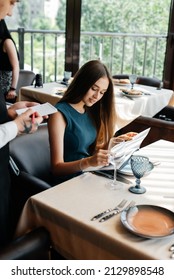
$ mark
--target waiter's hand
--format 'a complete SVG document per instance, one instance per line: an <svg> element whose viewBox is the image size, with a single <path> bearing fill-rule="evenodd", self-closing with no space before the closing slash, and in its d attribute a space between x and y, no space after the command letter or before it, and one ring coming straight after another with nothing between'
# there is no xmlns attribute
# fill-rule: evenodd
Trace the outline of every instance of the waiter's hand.
<svg viewBox="0 0 174 280"><path fill-rule="evenodd" d="M27 108L38 105L40 104L36 102L23 101L19 101L21 102L17 102L13 104L13 105L8 108L8 114L11 119L15 119L17 116L16 110L20 109Z"/></svg>
<svg viewBox="0 0 174 280"><path fill-rule="evenodd" d="M18 128L18 134L27 134L35 132L38 128L39 124L43 121L43 119L40 115L39 113L35 112L31 109L28 109L27 111L16 117L14 121L16 124Z"/></svg>

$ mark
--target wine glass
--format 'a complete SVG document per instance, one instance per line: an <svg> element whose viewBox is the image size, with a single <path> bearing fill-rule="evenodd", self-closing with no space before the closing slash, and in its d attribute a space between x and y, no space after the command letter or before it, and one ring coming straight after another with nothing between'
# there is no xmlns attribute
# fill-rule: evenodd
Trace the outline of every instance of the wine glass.
<svg viewBox="0 0 174 280"><path fill-rule="evenodd" d="M117 164L120 163L125 155L124 147L125 141L123 138L112 137L109 142L108 151L109 149L109 163L111 163L114 167L114 179L111 181L107 183L107 188L108 186L110 190L116 190L121 188L124 184L118 181L117 180ZM119 147L115 147L118 145L119 145Z"/></svg>
<svg viewBox="0 0 174 280"><path fill-rule="evenodd" d="M137 75L135 74L131 74L130 76L129 74L129 79L132 86L131 89L133 89L133 87L137 79Z"/></svg>
<svg viewBox="0 0 174 280"><path fill-rule="evenodd" d="M136 178L136 185L129 188L129 190L130 192L138 194L142 194L146 192L146 189L140 185L141 181L140 178L142 178L148 169L149 162L149 158L144 156L138 155L135 155L131 156L131 168L133 173Z"/></svg>

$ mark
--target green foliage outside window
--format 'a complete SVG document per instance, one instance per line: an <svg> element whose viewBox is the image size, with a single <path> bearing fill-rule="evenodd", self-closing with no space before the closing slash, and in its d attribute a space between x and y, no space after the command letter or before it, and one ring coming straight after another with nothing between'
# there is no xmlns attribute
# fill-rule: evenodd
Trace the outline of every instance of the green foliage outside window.
<svg viewBox="0 0 174 280"><path fill-rule="evenodd" d="M170 5L171 0L122 0L82 0L81 32L110 32L113 34L125 33L126 34L135 34L166 35L167 34ZM111 36L104 37L98 36L89 36L81 34L80 51L80 63L81 65L90 59L95 59L99 58L100 46L102 42L102 61L107 64L113 74L122 72L126 73L135 72L138 74L142 74L143 65L146 64L146 70L145 75L150 76L154 76L154 51L158 50L158 55L155 67L155 75L161 78L163 70L163 64L165 53L166 42L164 38L159 39L157 43L154 38L149 39L146 45L146 38L137 39L130 37L121 38L115 36L113 40ZM32 20L32 29L41 30L60 30L65 31L66 0L60 0L55 24L51 25L49 19L43 16ZM46 59L45 65L47 81L54 79L54 65L55 55L54 50L55 38L49 35L46 41L45 59ZM42 51L43 47L42 35L36 35L34 43L34 68L41 70L43 67ZM57 43L58 53L57 60L58 76L62 75L64 68L64 53L65 47L64 36L58 36ZM27 28L26 24L29 24L29 20L27 10L28 1L24 0L18 5L20 15L19 20L20 26ZM31 38L26 36L25 49L25 63L31 65L31 53L30 44ZM136 58L136 65L132 64L133 58L133 54L132 50L136 43L136 53L134 54ZM143 58L145 46L147 47L147 57ZM125 54L123 58L123 47L125 48Z"/></svg>

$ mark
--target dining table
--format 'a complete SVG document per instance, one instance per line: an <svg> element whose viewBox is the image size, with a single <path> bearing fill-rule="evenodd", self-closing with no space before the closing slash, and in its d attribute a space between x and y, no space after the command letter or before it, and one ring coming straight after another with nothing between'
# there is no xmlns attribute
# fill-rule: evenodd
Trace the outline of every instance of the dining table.
<svg viewBox="0 0 174 280"><path fill-rule="evenodd" d="M125 208L132 200L135 204L135 208L147 207L148 208L155 207L169 212L174 224L174 142L160 140L140 149L135 153L148 157L153 167L141 180L141 184L146 188L145 194L136 194L129 191L130 186L135 185L135 177L130 173L126 175L121 173L118 178L123 184L120 189L114 190L108 189L107 184L109 179L105 177L97 175L91 171L85 172L76 177L33 196L28 199L24 207L16 229L16 236L20 236L39 226L43 226L49 231L53 248L66 259L71 260L136 260L167 260L171 259L171 253L170 248L174 241L174 225L170 232L154 237L152 229L146 229L146 234L142 235L138 233L136 229L130 230L121 219L124 212L129 211L125 209L104 222L100 222L99 219L91 220L91 218L107 209L113 208L124 199L127 201ZM162 218L153 223L165 223ZM153 210L151 215L153 218ZM142 219L146 219L145 215Z"/></svg>
<svg viewBox="0 0 174 280"><path fill-rule="evenodd" d="M168 104L173 97L173 91L171 90L162 88L160 89L153 87L142 85L135 85L134 88L143 92L143 95L137 95L127 96L122 93L122 89L130 87L123 85L114 85L115 101L115 105L117 117L117 122L115 126L115 132L131 122L139 116L145 116L152 117ZM19 92L18 101L33 101L37 102L42 103L48 102L54 105L62 98L63 94L67 87L59 82L53 82L49 83L44 83L43 87L27 86L21 88Z"/></svg>

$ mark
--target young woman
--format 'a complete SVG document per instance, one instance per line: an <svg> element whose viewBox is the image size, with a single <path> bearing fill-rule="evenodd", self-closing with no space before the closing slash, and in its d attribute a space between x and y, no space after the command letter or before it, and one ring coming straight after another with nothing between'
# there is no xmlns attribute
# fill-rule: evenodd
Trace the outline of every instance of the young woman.
<svg viewBox="0 0 174 280"><path fill-rule="evenodd" d="M4 19L0 20L0 62L1 60L0 67L0 82L2 94L4 94L6 99L12 103L14 103L16 99L16 90L19 74L19 58L15 43L11 36L9 31L4 20L2 20Z"/></svg>
<svg viewBox="0 0 174 280"><path fill-rule="evenodd" d="M106 66L101 62L97 60L93 60L88 62L82 66L75 76L61 100L56 105L58 112L50 116L48 123L50 143L52 172L58 179L57 183L65 180L77 175L85 169L91 166L99 166L108 164L108 154L107 147L109 139L113 136L116 119L114 100L114 93L112 80Z"/></svg>

